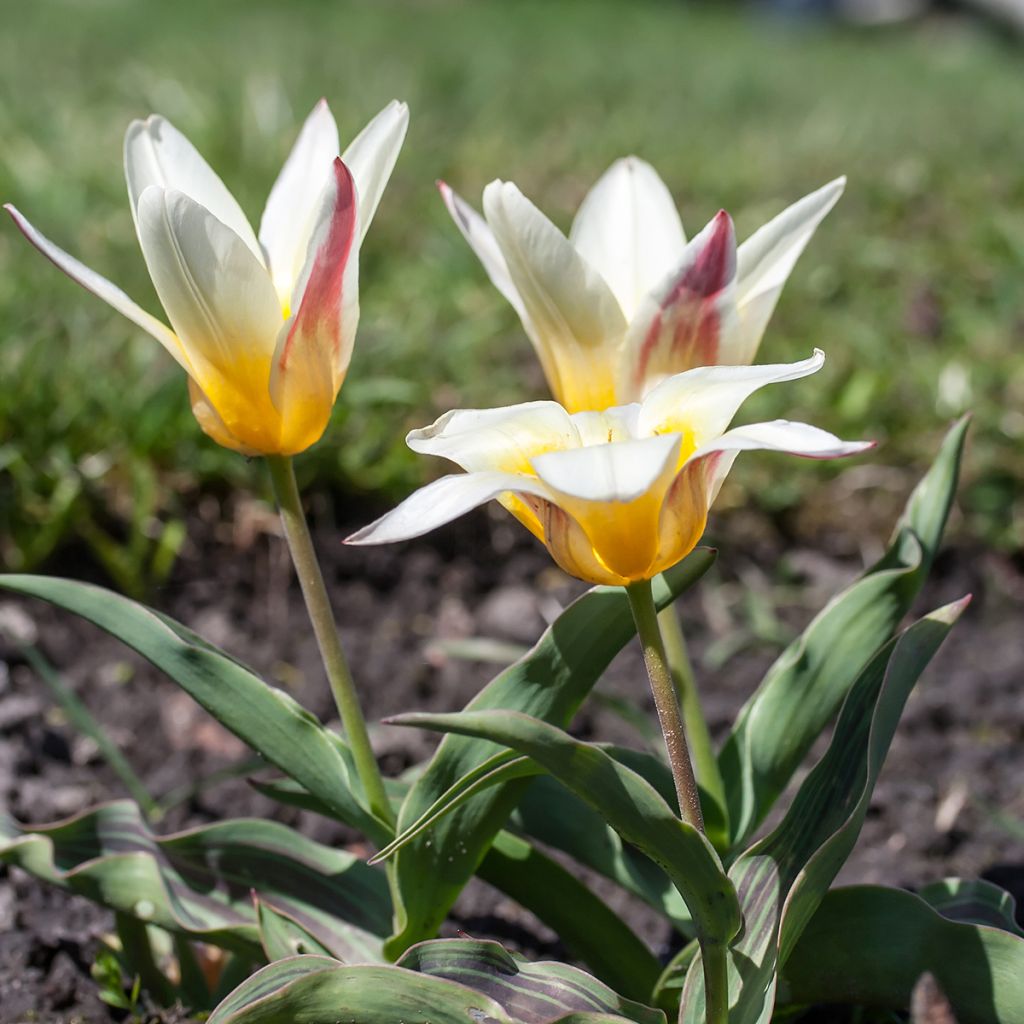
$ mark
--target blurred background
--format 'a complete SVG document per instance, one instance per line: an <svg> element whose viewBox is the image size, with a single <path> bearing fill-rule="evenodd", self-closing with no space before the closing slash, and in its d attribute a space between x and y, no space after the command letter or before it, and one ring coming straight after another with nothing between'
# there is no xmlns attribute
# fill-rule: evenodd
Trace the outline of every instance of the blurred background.
<svg viewBox="0 0 1024 1024"><path fill-rule="evenodd" d="M847 466L803 464L790 473L770 458L745 460L723 496L722 512L754 509L787 532L817 530L824 516L849 545L876 546L951 419L970 409L976 415L956 529L962 541L1019 555L1024 539L1024 77L1016 0L937 6L918 0L792 0L704 4L651 0L437 0L146 2L135 0L2 0L4 31L0 39L0 198L16 203L51 237L159 314L134 235L121 170L121 140L129 120L158 110L191 137L255 221L301 121L321 94L328 98L346 141L393 96L412 105L410 134L362 254L362 319L356 352L327 437L298 460L300 476L347 521L400 496L441 468L405 450L404 434L454 405L488 406L544 396L544 384L522 329L448 219L432 183L441 176L474 203L495 176L513 180L565 229L584 193L613 159L634 152L655 165L675 195L690 235L725 206L743 238L789 203L843 172L849 189L797 266L760 350L765 361L792 360L822 346L830 361L813 381L768 390L743 410L746 417L802 417L845 436L879 438L877 455ZM0 233L0 561L10 570L57 566L68 552L84 555L116 584L138 595L165 578L206 495L264 494L263 468L207 441L189 414L184 377L157 345L39 258L6 220Z"/></svg>

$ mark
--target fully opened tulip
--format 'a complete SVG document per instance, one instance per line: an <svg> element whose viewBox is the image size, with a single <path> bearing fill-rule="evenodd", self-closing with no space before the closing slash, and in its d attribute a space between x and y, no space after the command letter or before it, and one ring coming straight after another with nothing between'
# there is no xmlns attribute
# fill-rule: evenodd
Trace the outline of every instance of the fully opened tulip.
<svg viewBox="0 0 1024 1024"><path fill-rule="evenodd" d="M124 163L132 214L149 273L173 330L141 308L121 290L46 239L14 207L6 207L28 240L70 277L101 298L159 341L188 374L192 408L203 430L220 444L246 454L291 455L307 448L322 436L350 361L358 318L358 252L404 140L409 115L405 104L393 102L377 115L339 157L338 129L325 100L308 117L266 203L257 235L231 193L188 140L161 116L131 123L125 138Z"/></svg>
<svg viewBox="0 0 1024 1024"><path fill-rule="evenodd" d="M816 228L841 195L846 180L839 178L794 204L737 247L732 220L723 210L689 243L668 189L651 166L633 156L615 162L585 197L567 237L511 183L495 180L483 192L483 218L443 183L439 186L447 207L492 280L516 310L539 357L552 394L570 412L598 410L641 399L660 380L696 366L751 364L786 279Z"/></svg>
<svg viewBox="0 0 1024 1024"><path fill-rule="evenodd" d="M460 465L466 473L446 476L417 491L391 512L349 538L348 543L383 543L416 537L492 499L497 499L546 545L557 563L567 572L589 582L627 586L653 577L678 562L694 548L704 530L708 511L739 451L763 448L815 458L832 458L863 452L871 443L847 442L808 424L780 420L727 429L741 403L763 385L805 377L821 368L825 357L818 351L809 359L794 364L697 368L666 378L640 402L596 411L571 413L556 402L544 401L491 410L459 410L447 413L431 426L409 433L408 443L416 452L442 456Z"/></svg>

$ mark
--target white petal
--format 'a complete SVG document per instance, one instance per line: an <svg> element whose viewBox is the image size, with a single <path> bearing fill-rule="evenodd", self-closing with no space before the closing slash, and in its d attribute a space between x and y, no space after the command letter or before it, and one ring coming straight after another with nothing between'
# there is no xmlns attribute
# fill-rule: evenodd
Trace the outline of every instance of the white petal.
<svg viewBox="0 0 1024 1024"><path fill-rule="evenodd" d="M395 164L407 131L409 116L408 106L403 102L393 100L369 122L345 150L342 158L354 177L359 201L359 214L360 242L369 227Z"/></svg>
<svg viewBox="0 0 1024 1024"><path fill-rule="evenodd" d="M586 411L575 413L570 417L579 434L581 447L634 439L639 436L637 428L640 406L637 402L597 411Z"/></svg>
<svg viewBox="0 0 1024 1024"><path fill-rule="evenodd" d="M544 452L579 445L579 437L570 417L559 404L549 401L539 401L490 410L455 410L445 414L429 427L412 431L407 438L408 446L417 452L447 458L470 472L494 470L532 474L531 459Z"/></svg>
<svg viewBox="0 0 1024 1024"><path fill-rule="evenodd" d="M267 270L236 234L202 206L183 193L152 186L141 194L138 211L140 241L154 286L191 362L206 361L228 377L253 370L259 361L266 361L267 373L283 318Z"/></svg>
<svg viewBox="0 0 1024 1024"><path fill-rule="evenodd" d="M617 300L601 276L584 260L564 235L512 184L495 180L484 191L484 212L508 266L509 273L528 313L534 341L546 375L556 397L572 408L603 408L614 403L607 398L613 394L613 358L627 326Z"/></svg>
<svg viewBox="0 0 1024 1024"><path fill-rule="evenodd" d="M450 475L439 479L416 491L392 511L348 537L345 544L377 544L405 540L420 536L459 517L474 508L511 491L533 494L548 498L548 491L536 481L506 473L485 472Z"/></svg>
<svg viewBox="0 0 1024 1024"><path fill-rule="evenodd" d="M798 379L817 372L824 365L824 353L816 349L814 355L808 359L790 364L698 367L667 379L657 386L642 403L637 428L640 435L676 432L686 435L692 445L698 448L721 435L742 403L754 392L769 384Z"/></svg>
<svg viewBox="0 0 1024 1024"><path fill-rule="evenodd" d="M677 435L668 435L547 453L534 458L533 465L539 478L558 494L587 501L604 502L629 502L648 492L668 470L673 470L678 459L681 438Z"/></svg>
<svg viewBox="0 0 1024 1024"><path fill-rule="evenodd" d="M467 203L444 182L439 180L438 188L447 209L462 234L480 261L493 284L512 306L526 325L528 318L524 304L511 278L505 259L487 222Z"/></svg>
<svg viewBox="0 0 1024 1024"><path fill-rule="evenodd" d="M130 321L156 339L187 372L189 367L180 344L173 332L160 321L137 305L128 295L115 285L61 249L35 229L13 205L7 204L5 208L28 241L71 279L106 302Z"/></svg>
<svg viewBox="0 0 1024 1024"><path fill-rule="evenodd" d="M875 447L875 441L844 441L829 432L809 424L783 420L776 420L738 427L731 430L705 445L691 456L692 460L716 451L731 452L754 450L772 450L815 459L833 459L862 453Z"/></svg>
<svg viewBox="0 0 1024 1024"><path fill-rule="evenodd" d="M333 162L339 153L338 131L326 100L321 99L307 118L271 190L260 222L259 240L266 255L272 278L282 306L291 302L296 283L306 262L311 237L315 228L321 197L330 180Z"/></svg>
<svg viewBox="0 0 1024 1024"><path fill-rule="evenodd" d="M138 230L138 203L146 187L155 186L180 191L202 206L233 231L261 261L261 250L247 218L232 194L187 138L163 117L152 115L144 121L136 120L131 123L126 134L124 146L125 171L132 213Z"/></svg>
<svg viewBox="0 0 1024 1024"><path fill-rule="evenodd" d="M574 246L603 277L614 293L627 320L632 318L643 297L679 263L685 244L683 228L671 194L653 167L633 155L614 162L584 199L574 221L569 237Z"/></svg>
<svg viewBox="0 0 1024 1024"><path fill-rule="evenodd" d="M726 211L720 211L698 235L685 246L680 262L643 300L629 327L621 356L619 394L624 397L642 398L652 386L667 377L697 366L709 366L729 361L721 358L722 341L739 326L736 305L736 249L733 223Z"/></svg>
<svg viewBox="0 0 1024 1024"><path fill-rule="evenodd" d="M840 198L846 183L845 177L840 177L798 201L757 231L739 247L737 255L738 282L737 295L742 327L740 332L732 342L732 350L724 361L747 363L752 361L784 285L796 262L819 224Z"/></svg>

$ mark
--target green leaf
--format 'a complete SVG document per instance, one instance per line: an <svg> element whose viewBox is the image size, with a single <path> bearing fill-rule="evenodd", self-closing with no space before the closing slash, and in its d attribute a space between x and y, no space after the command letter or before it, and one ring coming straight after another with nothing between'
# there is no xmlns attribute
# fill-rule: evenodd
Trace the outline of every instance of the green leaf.
<svg viewBox="0 0 1024 1024"><path fill-rule="evenodd" d="M661 969L652 953L633 931L577 878L524 839L500 830L477 870L477 876L495 886L535 914L556 933L568 951L616 989L633 998L646 998ZM595 817L603 830L626 851L631 851L642 870L647 871L672 897L690 923L684 904L666 875L649 860L625 845L590 808L558 786L565 799L573 801L573 808ZM253 783L259 790L287 804L301 807L333 819L329 809L288 779L269 783ZM507 751L486 763L484 770L475 776L477 786L501 781L502 762L512 771L519 771L521 761L533 766L532 772L544 770L525 757L514 757ZM275 945L276 956L294 955L298 948ZM283 941L302 941L302 936L287 932Z"/></svg>
<svg viewBox="0 0 1024 1024"><path fill-rule="evenodd" d="M597 896L573 874L525 840L506 831L500 831L477 872L478 877L496 887L536 915L555 932L571 957L580 961L617 991L633 999L647 999L660 972L659 963L645 943Z"/></svg>
<svg viewBox="0 0 1024 1024"><path fill-rule="evenodd" d="M971 879L948 878L924 887L918 892L918 896L946 918L966 923L991 925L1024 937L1024 931L1016 923L1016 901L1010 893L995 884L983 880Z"/></svg>
<svg viewBox="0 0 1024 1024"><path fill-rule="evenodd" d="M559 935L560 940L573 957L583 962L601 978L632 998L645 998L659 972L659 966L649 949L632 930L579 880L528 842L505 831L499 831L476 873L478 877L495 886L534 914ZM252 783L262 792L289 805L302 807L330 818L335 818L327 807L289 780L279 780L273 783ZM680 907L684 905L665 875L650 861L637 855L674 895ZM275 956L294 955L299 949L275 945ZM281 940L302 942L302 936L287 929Z"/></svg>
<svg viewBox="0 0 1024 1024"><path fill-rule="evenodd" d="M1001 928L949 920L919 896L907 892L875 886L836 888L824 897L786 962L780 987L780 1000L789 1003L848 1003L907 1010L913 986L924 972L932 973L963 1024L1017 1024L1024 1019L1024 939Z"/></svg>
<svg viewBox="0 0 1024 1024"><path fill-rule="evenodd" d="M0 588L38 598L79 615L124 642L164 672L231 731L326 804L342 819L354 824L375 841L388 841L391 830L372 815L365 805L344 743L325 729L317 719L285 693L268 685L248 668L171 619L129 599L93 585L57 578L20 575L0 575Z"/></svg>
<svg viewBox="0 0 1024 1024"><path fill-rule="evenodd" d="M510 955L498 943L458 939L426 942L410 949L397 966L343 965L323 956L299 956L275 962L252 976L227 997L210 1016L209 1024L436 1024L665 1024L664 1013L625 999L581 970L557 963L532 963Z"/></svg>
<svg viewBox="0 0 1024 1024"><path fill-rule="evenodd" d="M796 641L781 654L739 716L735 728L723 746L719 759L728 805L732 848L748 839L767 814L873 654L893 635L925 580L938 547L955 491L968 421L963 418L949 432L934 463L911 496L886 554L858 580L830 601Z"/></svg>
<svg viewBox="0 0 1024 1024"><path fill-rule="evenodd" d="M637 896L662 914L685 935L693 936L693 922L680 894L664 871L634 846L626 842L607 823L601 813L549 774L535 780L526 790L511 818L511 825L545 845L561 851ZM669 768L660 758L615 747L605 747L614 758L634 770L652 784L671 805L675 802L674 787Z"/></svg>
<svg viewBox="0 0 1024 1024"><path fill-rule="evenodd" d="M729 871L743 909L743 934L729 950L730 1024L762 1024L771 1018L779 963L784 964L797 939L852 849L863 822L875 783L909 692L968 602L964 599L925 616L878 652L857 680L844 703L828 750L804 781L779 827L740 856ZM703 980L699 956L687 974L682 999L681 1024L698 1024L703 1021Z"/></svg>
<svg viewBox="0 0 1024 1024"><path fill-rule="evenodd" d="M161 837L149 830L134 803L118 800L51 826L20 826L7 816L0 816L0 860L143 922L250 955L259 950L260 939L254 895L298 923L335 954L349 960L381 960L381 941L389 929L391 911L386 878L355 856L320 845L276 822L239 819Z"/></svg>
<svg viewBox="0 0 1024 1024"><path fill-rule="evenodd" d="M617 832L662 867L680 892L689 909L699 936L724 942L733 936L741 923L735 893L712 846L700 832L679 819L662 795L640 775L621 764L599 747L579 741L552 725L516 711L497 710L439 714L414 713L393 717L390 722L485 739L525 753L603 815Z"/></svg>
<svg viewBox="0 0 1024 1024"><path fill-rule="evenodd" d="M256 908L261 943L266 957L271 962L305 954L322 955L335 959L339 959L328 946L318 940L290 916L257 897L253 900Z"/></svg>
<svg viewBox="0 0 1024 1024"><path fill-rule="evenodd" d="M610 988L578 968L552 961L532 963L510 954L497 942L466 939L449 939L424 942L411 947L398 961L396 965L430 976L457 982L488 996L500 1005L514 1020L542 1022L573 1012L610 1013L640 1024L665 1024L665 1014L639 1003L621 998Z"/></svg>
<svg viewBox="0 0 1024 1024"><path fill-rule="evenodd" d="M505 751L497 753L473 769L457 781L443 794L415 821L402 831L373 857L369 863L382 862L434 825L447 814L451 813L468 800L489 788L519 778L532 777L543 770L528 758Z"/></svg>
<svg viewBox="0 0 1024 1024"><path fill-rule="evenodd" d="M622 588L596 587L565 610L524 658L501 673L468 705L470 709L509 708L566 726L608 664L636 632L627 599ZM515 780L476 796L397 853L394 864L401 904L396 911L396 930L385 949L395 957L411 944L434 936L459 893L477 869L496 833L504 824L528 781ZM416 781L400 811L399 832L423 816L449 788L500 750L492 742L450 735L443 740L423 775ZM656 599L662 608L699 579L711 565L715 552L700 548L656 583Z"/></svg>

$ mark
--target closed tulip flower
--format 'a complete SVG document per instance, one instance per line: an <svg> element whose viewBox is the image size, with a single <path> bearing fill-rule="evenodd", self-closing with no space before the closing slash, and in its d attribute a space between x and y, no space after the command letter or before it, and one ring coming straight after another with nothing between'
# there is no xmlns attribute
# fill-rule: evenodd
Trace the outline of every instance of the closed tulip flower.
<svg viewBox="0 0 1024 1024"><path fill-rule="evenodd" d="M839 178L791 206L737 247L732 220L723 210L689 243L669 191L652 167L634 156L616 161L585 197L567 237L511 183L496 180L484 189L482 217L442 182L439 187L448 209L497 288L515 308L538 355L553 396L570 412L597 410L639 400L662 379L697 366L751 364L788 275L818 225L841 195L846 179Z"/></svg>
<svg viewBox="0 0 1024 1024"><path fill-rule="evenodd" d="M410 432L407 444L417 452L441 456L461 466L465 473L445 476L414 493L395 509L348 539L348 543L369 544L397 541L419 536L495 498L544 543L563 570L588 582L626 586L655 576L684 558L701 539L710 506L739 451L765 448L825 460L865 451L872 443L845 441L808 424L780 420L727 429L741 403L763 385L805 377L822 367L825 356L818 350L811 358L794 364L695 368L663 380L641 402L595 411L571 413L554 401L540 401L491 410L458 410L447 413L429 427Z"/></svg>
<svg viewBox="0 0 1024 1024"><path fill-rule="evenodd" d="M231 193L188 140L162 116L132 123L125 138L124 163L132 214L146 265L171 327L144 311L121 290L46 239L13 206L6 207L29 241L69 276L158 340L187 373L193 411L203 430L221 445L249 455L291 455L306 449L322 436L350 361L358 318L358 252L400 150L408 122L407 106L394 101L375 117L339 157L338 130L325 100L309 116L269 196L257 235Z"/></svg>

